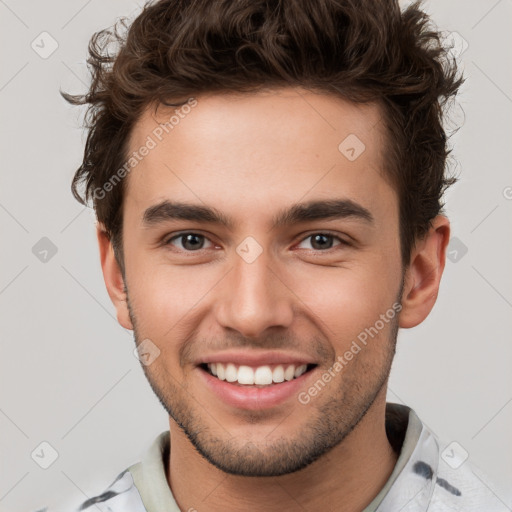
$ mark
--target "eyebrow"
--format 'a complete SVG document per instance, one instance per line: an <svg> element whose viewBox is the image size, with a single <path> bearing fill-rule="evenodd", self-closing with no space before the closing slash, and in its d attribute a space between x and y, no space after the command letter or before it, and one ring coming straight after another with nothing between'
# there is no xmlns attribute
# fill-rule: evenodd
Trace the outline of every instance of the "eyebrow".
<svg viewBox="0 0 512 512"><path fill-rule="evenodd" d="M374 218L370 211L361 205L349 199L330 199L332 200L313 201L295 204L288 208L282 210L273 217L272 229L285 226L319 220L342 219L350 218L363 221L369 224L374 224ZM150 227L173 220L182 220L221 225L233 231L237 224L231 217L225 215L215 208L207 206L165 200L144 210L142 221L144 227Z"/></svg>

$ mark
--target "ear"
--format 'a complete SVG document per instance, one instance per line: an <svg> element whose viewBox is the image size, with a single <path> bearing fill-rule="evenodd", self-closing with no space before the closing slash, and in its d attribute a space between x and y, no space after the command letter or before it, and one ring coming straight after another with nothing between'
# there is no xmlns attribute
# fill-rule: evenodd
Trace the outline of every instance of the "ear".
<svg viewBox="0 0 512 512"><path fill-rule="evenodd" d="M425 236L417 242L412 252L409 266L406 272L402 300L402 308L399 318L399 326L403 328L411 328L425 320L435 304L438 294L440 282L445 264L446 248L450 238L450 226L449 221L445 216L439 215L431 222L431 227Z"/></svg>
<svg viewBox="0 0 512 512"><path fill-rule="evenodd" d="M124 279L121 270L117 261L115 255L111 242L105 229L101 223L97 223L97 235L99 247L101 264L105 283L109 296L115 307L117 312L117 320L125 329L133 330L133 326L131 322L127 304Z"/></svg>

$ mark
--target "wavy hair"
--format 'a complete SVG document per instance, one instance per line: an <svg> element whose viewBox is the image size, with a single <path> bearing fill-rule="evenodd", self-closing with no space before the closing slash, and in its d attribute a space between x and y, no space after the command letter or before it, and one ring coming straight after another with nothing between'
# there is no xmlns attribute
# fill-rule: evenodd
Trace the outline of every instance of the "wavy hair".
<svg viewBox="0 0 512 512"><path fill-rule="evenodd" d="M152 104L180 106L193 96L206 92L251 92L264 88L298 86L359 103L375 102L380 106L386 134L385 172L399 195L401 256L406 266L416 240L428 231L431 221L443 209L442 194L457 178L447 176L445 165L449 151L443 121L448 100L454 97L463 81L454 58L443 44L443 39L418 1L401 11L397 0L161 0L147 2L141 12L131 23L122 17L112 27L93 34L89 44L87 61L92 78L89 90L82 95L61 94L70 104L87 106L84 124L88 131L83 160L72 181L72 195L85 206L92 197L97 218L105 227L123 272L122 233L122 209L125 180L100 197L94 191L103 186L126 161L130 133L145 108Z"/></svg>

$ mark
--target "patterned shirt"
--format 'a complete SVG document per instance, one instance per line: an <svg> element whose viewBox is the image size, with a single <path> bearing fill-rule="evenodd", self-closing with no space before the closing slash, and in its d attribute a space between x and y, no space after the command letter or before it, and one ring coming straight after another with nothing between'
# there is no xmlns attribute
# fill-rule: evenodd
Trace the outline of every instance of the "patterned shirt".
<svg viewBox="0 0 512 512"><path fill-rule="evenodd" d="M386 411L386 433L391 444L399 456L393 471L385 485L363 512L511 512L510 508L493 492L480 472L467 459L467 454L460 445L452 443L441 453L439 442L434 435L421 421L413 410L403 405L388 403ZM170 431L164 431L154 441L142 460L124 470L104 492L83 502L75 511L129 512L196 512L193 508L184 511L180 511L166 479L165 465L168 460L170 445ZM47 512L47 508L37 512ZM332 512L337 510L333 504Z"/></svg>

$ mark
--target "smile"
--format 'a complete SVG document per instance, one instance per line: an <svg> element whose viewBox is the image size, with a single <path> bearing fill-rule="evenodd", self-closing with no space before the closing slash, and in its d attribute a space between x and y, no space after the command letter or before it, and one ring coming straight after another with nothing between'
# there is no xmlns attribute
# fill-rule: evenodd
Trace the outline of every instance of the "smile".
<svg viewBox="0 0 512 512"><path fill-rule="evenodd" d="M243 357L238 354L231 358L226 354L221 357L215 357L218 361L207 361L197 364L200 379L212 395L218 400L235 410L264 410L297 403L298 395L315 376L319 367L314 363L310 363L299 357L282 357L277 354L268 355L256 358L251 356Z"/></svg>
<svg viewBox="0 0 512 512"><path fill-rule="evenodd" d="M218 363L212 363L204 364L203 368L218 379L224 381L245 386L270 386L293 380L299 377L317 365L309 364L291 364L263 365L255 367L246 365L239 365L235 363Z"/></svg>

